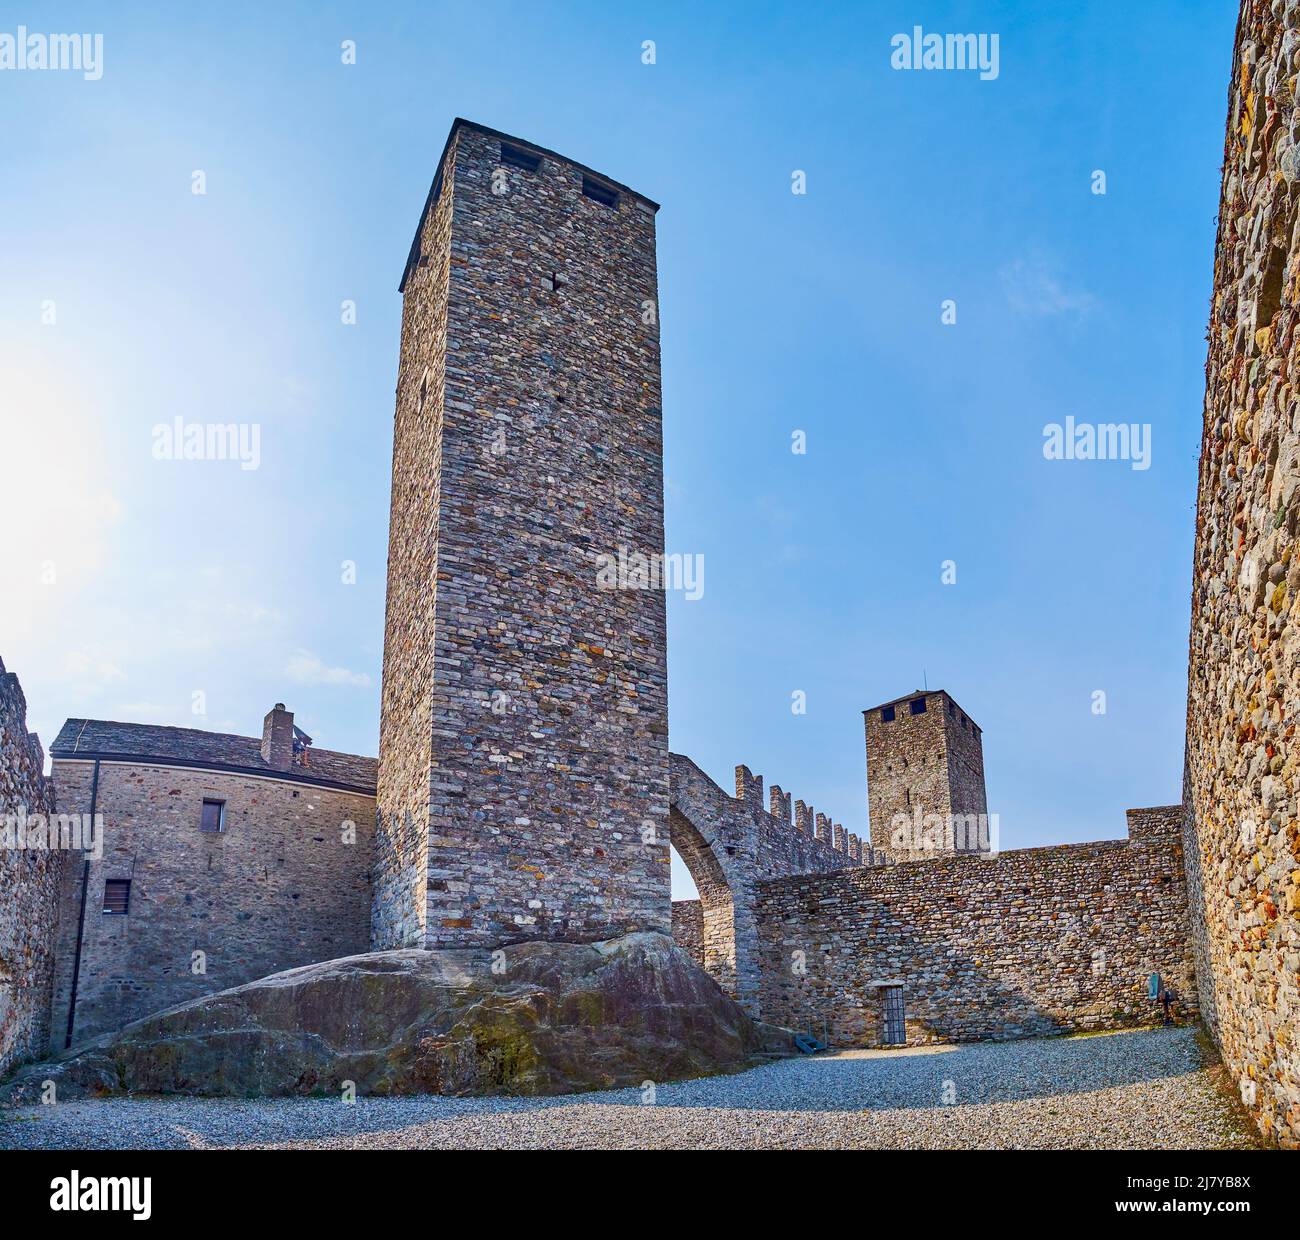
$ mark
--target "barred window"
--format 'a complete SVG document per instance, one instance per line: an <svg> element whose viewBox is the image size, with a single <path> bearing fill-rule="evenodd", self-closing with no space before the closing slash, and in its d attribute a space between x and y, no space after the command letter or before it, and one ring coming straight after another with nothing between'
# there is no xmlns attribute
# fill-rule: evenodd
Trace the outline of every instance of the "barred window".
<svg viewBox="0 0 1300 1240"><path fill-rule="evenodd" d="M103 914L125 915L129 912L130 880L106 880L103 902Z"/></svg>

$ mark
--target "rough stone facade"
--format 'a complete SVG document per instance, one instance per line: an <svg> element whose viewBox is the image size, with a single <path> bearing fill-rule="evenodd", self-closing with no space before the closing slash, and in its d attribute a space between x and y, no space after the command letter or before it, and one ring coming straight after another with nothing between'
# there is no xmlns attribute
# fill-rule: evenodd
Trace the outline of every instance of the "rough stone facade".
<svg viewBox="0 0 1300 1240"><path fill-rule="evenodd" d="M1179 996L1179 1016L1195 1017L1197 1004L1183 867L1181 807L1129 811L1129 839L1015 851L992 857L956 856L758 882L754 909L761 940L761 1010L764 1020L810 1031L834 1045L874 1045L882 1041L882 987L902 985L907 1043L1032 1036L1159 1021L1160 1009L1146 997L1149 975L1158 971Z"/></svg>
<svg viewBox="0 0 1300 1240"><path fill-rule="evenodd" d="M11 845L0 846L0 1077L19 1062L42 1053L48 1039L48 1014L54 967L54 943L58 912L58 887L65 856L61 850L38 847L18 847L16 833ZM54 809L53 784L44 777L44 756L38 737L26 728L26 701L16 674L6 671L0 660L0 814L48 817Z"/></svg>
<svg viewBox="0 0 1300 1240"><path fill-rule="evenodd" d="M602 556L663 556L661 409L654 203L560 156L474 124L454 123L403 278L404 309L395 423L379 785L380 818L374 917L376 947L493 945L526 939L599 939L635 929L670 929L666 645L663 590L601 587Z"/></svg>
<svg viewBox="0 0 1300 1240"><path fill-rule="evenodd" d="M1300 781L1300 554L1300 376L1300 120L1296 77L1300 62L1300 3L1247 1L1241 8L1231 75L1209 337L1192 596L1187 743L1189 868L1197 917L1197 962L1206 1021L1262 1130L1285 1146L1300 1147Z"/></svg>
<svg viewBox="0 0 1300 1240"><path fill-rule="evenodd" d="M698 899L676 901L672 902L672 937L675 945L686 951L697 964L704 968L704 931L702 905Z"/></svg>
<svg viewBox="0 0 1300 1240"><path fill-rule="evenodd" d="M368 951L374 835L374 760L317 750L307 761L252 770L260 748L257 738L223 737L195 730L143 728L72 719L52 746L60 812L102 815L104 844L100 860L76 858L64 869L50 1037L52 1051L76 1044L159 1009L287 968ZM129 882L125 913L106 911L108 883ZM107 737L118 751L136 745L145 752L135 757L96 749ZM238 766L224 768L212 760L224 747L240 759ZM204 800L222 803L208 822L220 830L203 828ZM361 784L352 790L342 776Z"/></svg>
<svg viewBox="0 0 1300 1240"><path fill-rule="evenodd" d="M920 691L864 711L867 764L870 834L873 847L900 860L961 852L986 852L997 845L986 833L987 811L981 731L946 691Z"/></svg>

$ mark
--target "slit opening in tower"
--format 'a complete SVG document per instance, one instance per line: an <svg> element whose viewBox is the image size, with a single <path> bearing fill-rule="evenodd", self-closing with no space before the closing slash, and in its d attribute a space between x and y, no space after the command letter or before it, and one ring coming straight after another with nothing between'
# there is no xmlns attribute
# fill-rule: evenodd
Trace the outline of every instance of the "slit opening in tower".
<svg viewBox="0 0 1300 1240"><path fill-rule="evenodd" d="M520 147L502 142L501 147L501 161L503 165L517 168L532 173L537 172L541 164L541 157Z"/></svg>
<svg viewBox="0 0 1300 1240"><path fill-rule="evenodd" d="M582 191L583 195L607 207L617 209L619 194L615 189L592 178L584 175L582 183Z"/></svg>

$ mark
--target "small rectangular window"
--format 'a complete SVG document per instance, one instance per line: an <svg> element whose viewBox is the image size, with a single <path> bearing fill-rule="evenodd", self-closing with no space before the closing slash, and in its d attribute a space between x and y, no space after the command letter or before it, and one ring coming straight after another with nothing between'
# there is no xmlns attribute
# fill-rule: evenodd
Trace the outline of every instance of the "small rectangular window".
<svg viewBox="0 0 1300 1240"><path fill-rule="evenodd" d="M610 208L617 208L619 194L613 188L584 175L582 185L582 191L583 195Z"/></svg>
<svg viewBox="0 0 1300 1240"><path fill-rule="evenodd" d="M955 717L955 705L950 699L947 704L947 712L950 717Z"/></svg>
<svg viewBox="0 0 1300 1240"><path fill-rule="evenodd" d="M961 726L965 731L968 726L968 719L963 713L960 718L961 720Z"/></svg>
<svg viewBox="0 0 1300 1240"><path fill-rule="evenodd" d="M502 164L524 170L528 172L536 172L540 166L541 161L540 157L522 148L505 143L501 143L501 160Z"/></svg>
<svg viewBox="0 0 1300 1240"><path fill-rule="evenodd" d="M894 720L895 716L895 708L892 706L888 706L881 709L881 716L882 722L889 722Z"/></svg>
<svg viewBox="0 0 1300 1240"><path fill-rule="evenodd" d="M925 698L918 698L912 700L909 704L911 714L915 715L925 713L927 708Z"/></svg>
<svg viewBox="0 0 1300 1240"><path fill-rule="evenodd" d="M129 912L130 880L106 880L103 903L103 913L107 915L125 915Z"/></svg>
<svg viewBox="0 0 1300 1240"><path fill-rule="evenodd" d="M200 827L201 831L207 832L218 833L224 830L224 801L213 799L204 799L202 805Z"/></svg>

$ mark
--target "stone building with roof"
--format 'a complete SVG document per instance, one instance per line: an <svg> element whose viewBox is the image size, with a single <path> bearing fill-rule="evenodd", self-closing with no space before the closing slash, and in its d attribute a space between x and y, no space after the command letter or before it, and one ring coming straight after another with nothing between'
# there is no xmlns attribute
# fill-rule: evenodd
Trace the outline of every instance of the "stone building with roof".
<svg viewBox="0 0 1300 1240"><path fill-rule="evenodd" d="M51 1020L51 1048L62 1049L162 1008L292 967L369 950L376 759L315 748L293 724L293 714L278 702L266 716L262 738L217 734L203 730L69 718L50 747L60 813L87 814L103 822L103 856L70 855L62 875Z"/></svg>

